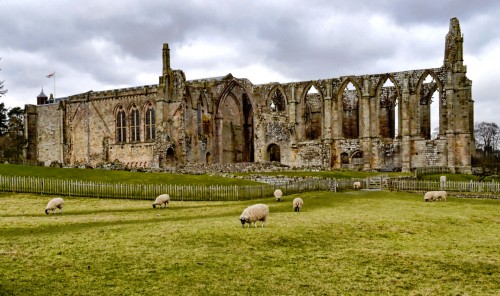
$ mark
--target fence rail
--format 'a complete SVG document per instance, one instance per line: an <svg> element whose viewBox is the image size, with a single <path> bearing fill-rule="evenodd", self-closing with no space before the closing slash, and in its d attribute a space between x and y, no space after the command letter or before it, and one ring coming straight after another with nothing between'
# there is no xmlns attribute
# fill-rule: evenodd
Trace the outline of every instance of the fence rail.
<svg viewBox="0 0 500 296"><path fill-rule="evenodd" d="M363 189L373 189L373 178L363 179L314 179L280 185L267 184L246 186L225 186L219 185L203 186L156 184L133 184L105 183L32 177L6 176L0 176L0 191L84 197L152 200L157 196L164 193L168 193L173 201L234 201L273 197L274 190L281 189L284 195L313 191L339 190L352 189L354 181L360 181ZM375 188L403 191L417 191L444 190L452 192L466 192L483 194L488 193L498 197L500 193L500 183L494 182L468 182L452 181L402 180L379 177L380 181L375 183Z"/></svg>
<svg viewBox="0 0 500 296"><path fill-rule="evenodd" d="M335 179L318 179L308 180L282 185L273 185L269 184L246 186L224 186L220 185L204 186L180 185L158 184L129 184L107 183L92 182L31 177L5 176L0 176L0 191L30 193L54 195L106 198L141 199L145 199L152 200L157 196L164 193L168 193L172 200L199 201L211 200L216 201L231 201L255 199L273 196L274 190L280 188L285 195L309 191L334 190L338 187Z"/></svg>
<svg viewBox="0 0 500 296"><path fill-rule="evenodd" d="M500 183L495 182L453 181L447 181L443 182L439 181L419 180L388 180L388 187L390 190L407 191L419 191L440 190L460 192L489 193L500 193Z"/></svg>

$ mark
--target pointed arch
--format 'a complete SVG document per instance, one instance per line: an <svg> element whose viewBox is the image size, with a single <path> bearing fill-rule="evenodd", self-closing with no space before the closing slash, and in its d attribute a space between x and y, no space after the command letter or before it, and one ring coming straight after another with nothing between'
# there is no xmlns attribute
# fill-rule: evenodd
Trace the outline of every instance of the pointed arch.
<svg viewBox="0 0 500 296"><path fill-rule="evenodd" d="M341 105L342 115L342 133L344 138L351 139L359 138L359 101L362 97L361 93L361 89L359 85L355 80L348 76L343 82L340 87L338 93L338 98L337 98Z"/></svg>
<svg viewBox="0 0 500 296"><path fill-rule="evenodd" d="M306 140L316 140L321 138L323 129L323 118L324 114L323 101L323 96L320 88L315 85L315 83L311 82L304 89L303 94L300 100L300 120L302 121L303 131L301 134L301 137ZM316 90L315 92L310 90L314 88Z"/></svg>
<svg viewBox="0 0 500 296"><path fill-rule="evenodd" d="M402 115L400 86L395 78L389 74L385 74L380 77L376 90L376 105L379 113L378 128L379 134L384 138L396 138L400 136L399 132L400 132L401 121Z"/></svg>
<svg viewBox="0 0 500 296"><path fill-rule="evenodd" d="M144 117L145 115L144 122L144 127L145 141L151 141L155 140L156 136L156 122L155 107L152 101L147 101L144 107Z"/></svg>
<svg viewBox="0 0 500 296"><path fill-rule="evenodd" d="M446 101L445 95L443 89L443 85L439 78L433 70L425 70L419 78L416 89L417 98L416 115L417 119L416 123L417 129L417 134L424 139L431 139L433 134L433 129L437 129L436 136L444 134L447 126Z"/></svg>
<svg viewBox="0 0 500 296"><path fill-rule="evenodd" d="M130 142L139 142L140 140L140 112L135 103L134 103L129 107L129 111L130 125L129 123L130 129Z"/></svg>
<svg viewBox="0 0 500 296"><path fill-rule="evenodd" d="M287 101L284 90L279 86L277 85L272 88L271 89L267 96L266 103L266 107L269 111L274 112L279 112L286 111L287 107Z"/></svg>
<svg viewBox="0 0 500 296"><path fill-rule="evenodd" d="M238 83L233 78L225 88L221 95L219 102L216 109L217 111L215 119L215 131L216 160L220 163L224 163L247 162L254 161L254 137L253 114L254 106L246 90Z"/></svg>
<svg viewBox="0 0 500 296"><path fill-rule="evenodd" d="M127 118L125 109L122 104L115 106L115 139L117 143L126 143L127 141Z"/></svg>

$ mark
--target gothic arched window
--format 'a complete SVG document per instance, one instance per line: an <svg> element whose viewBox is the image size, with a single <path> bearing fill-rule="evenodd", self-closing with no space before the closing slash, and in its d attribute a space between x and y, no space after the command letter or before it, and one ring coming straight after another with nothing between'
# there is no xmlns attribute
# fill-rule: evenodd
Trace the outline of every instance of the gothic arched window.
<svg viewBox="0 0 500 296"><path fill-rule="evenodd" d="M155 128L155 111L153 105L149 103L146 110L145 125L145 140L148 141L154 140L156 135Z"/></svg>
<svg viewBox="0 0 500 296"><path fill-rule="evenodd" d="M281 111L285 111L285 99L283 93L278 89L276 89L270 99L269 106L269 110L272 112Z"/></svg>
<svg viewBox="0 0 500 296"><path fill-rule="evenodd" d="M118 143L122 143L126 142L126 114L122 107L120 106L117 112L116 119L116 140Z"/></svg>
<svg viewBox="0 0 500 296"><path fill-rule="evenodd" d="M135 105L134 105L131 110L130 114L131 118L130 120L131 142L136 142L140 141L140 116L139 111L136 107Z"/></svg>

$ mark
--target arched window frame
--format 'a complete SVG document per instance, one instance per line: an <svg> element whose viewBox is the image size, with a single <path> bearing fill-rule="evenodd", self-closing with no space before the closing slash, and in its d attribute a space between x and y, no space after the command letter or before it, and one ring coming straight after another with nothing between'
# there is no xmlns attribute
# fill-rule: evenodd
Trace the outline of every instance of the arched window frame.
<svg viewBox="0 0 500 296"><path fill-rule="evenodd" d="M140 140L140 113L138 109L134 104L130 110L130 141L133 142L139 142Z"/></svg>
<svg viewBox="0 0 500 296"><path fill-rule="evenodd" d="M117 111L116 114L116 142L119 143L126 143L127 141L126 137L127 135L127 124L126 113L122 106L119 106Z"/></svg>
<svg viewBox="0 0 500 296"><path fill-rule="evenodd" d="M149 103L146 108L145 117L145 124L144 128L145 132L145 141L151 141L155 140L156 136L155 115L155 111L154 106L150 103Z"/></svg>

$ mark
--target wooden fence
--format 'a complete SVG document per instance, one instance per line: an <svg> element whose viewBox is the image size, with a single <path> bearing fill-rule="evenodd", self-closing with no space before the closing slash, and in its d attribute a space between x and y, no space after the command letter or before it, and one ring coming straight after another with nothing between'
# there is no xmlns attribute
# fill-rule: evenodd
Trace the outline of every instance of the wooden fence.
<svg viewBox="0 0 500 296"><path fill-rule="evenodd" d="M447 181L443 182L439 181L419 180L396 180L392 179L387 182L388 189L392 190L405 191L421 191L440 190L460 192L490 193L500 193L500 183L495 182L453 181Z"/></svg>
<svg viewBox="0 0 500 296"><path fill-rule="evenodd" d="M415 168L414 174L415 172L415 176L417 179L419 175L432 174L446 174L451 173L449 167L421 167L419 168Z"/></svg>
<svg viewBox="0 0 500 296"><path fill-rule="evenodd" d="M107 183L90 182L71 180L54 179L31 177L20 177L0 176L0 191L70 196L105 198L140 199L145 199L152 200L157 196L164 193L168 193L172 200L183 201L209 200L218 201L231 201L255 199L274 196L274 190L280 188L284 195L292 194L310 191L333 190L337 188L335 179L318 179L308 180L282 185L273 185L269 184L246 186L222 186L218 185L208 186L172 185L160 184L129 184Z"/></svg>
<svg viewBox="0 0 500 296"><path fill-rule="evenodd" d="M313 179L281 185L268 184L245 186L223 186L219 185L203 186L156 184L133 184L105 183L30 177L0 176L0 191L83 197L133 199L139 199L152 200L157 196L164 193L168 193L173 201L230 201L246 200L273 197L274 190L281 189L284 195L313 191L339 190L352 189L354 181L360 181L363 189L373 189L374 178L362 179ZM489 193L497 199L500 195L500 183L492 182L466 182L450 181L406 180L390 179L382 177L376 177L381 180L375 183L375 189L385 189L401 191L419 191L442 190L453 192L466 192L483 194Z"/></svg>

